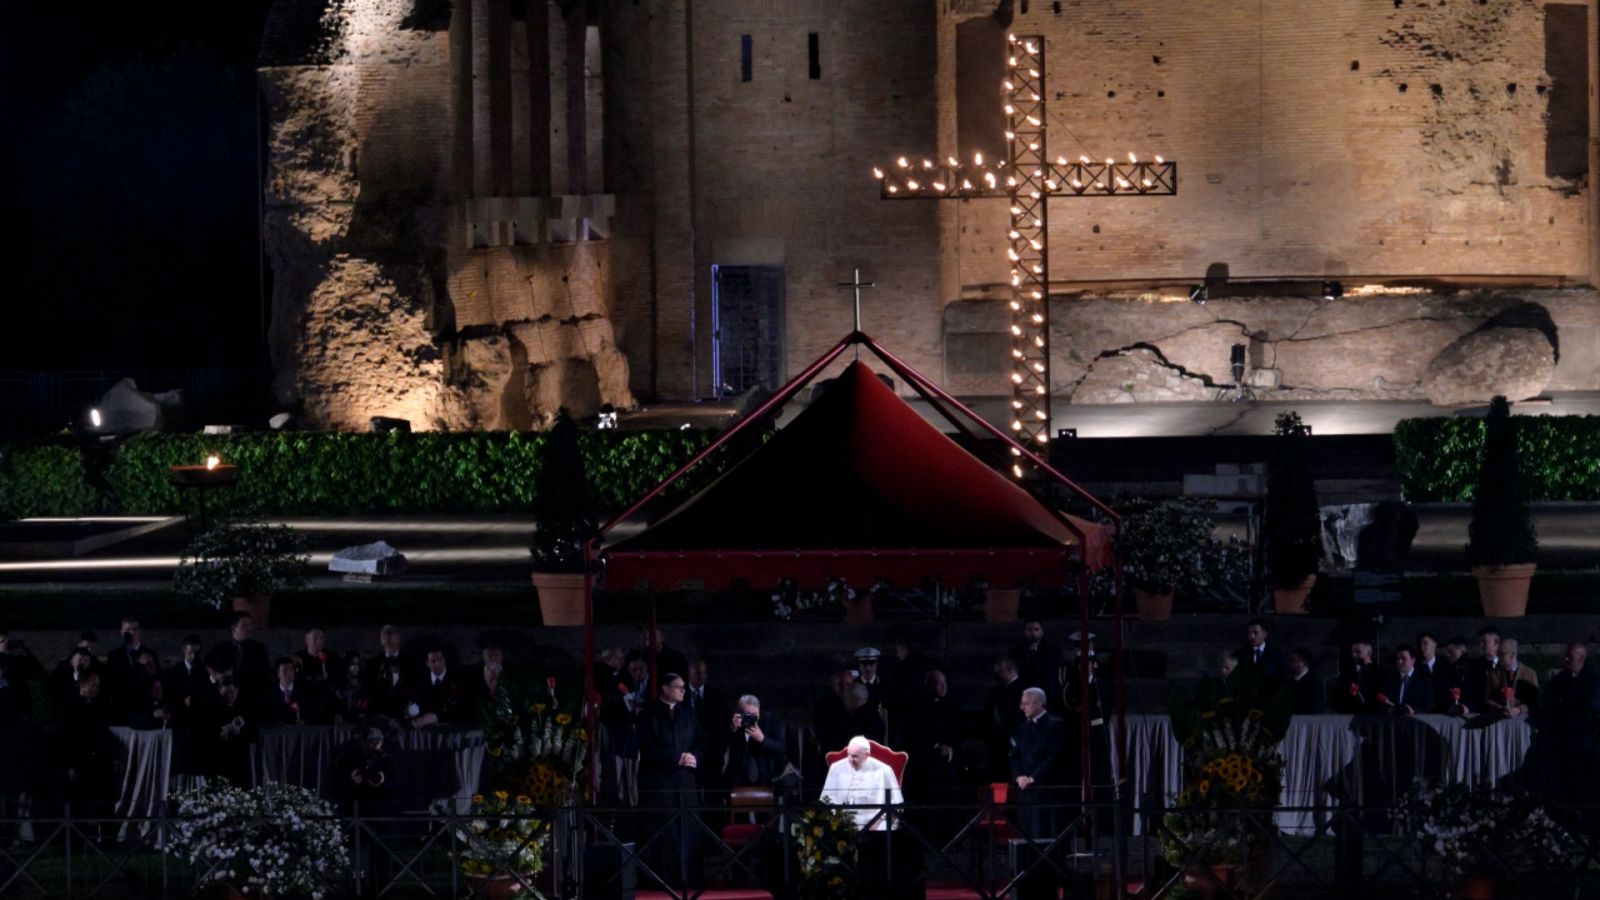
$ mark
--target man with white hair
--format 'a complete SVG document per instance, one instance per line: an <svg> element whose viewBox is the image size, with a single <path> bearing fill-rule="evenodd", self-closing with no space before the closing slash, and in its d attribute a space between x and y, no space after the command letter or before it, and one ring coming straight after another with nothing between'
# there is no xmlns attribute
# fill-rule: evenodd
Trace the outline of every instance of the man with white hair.
<svg viewBox="0 0 1600 900"><path fill-rule="evenodd" d="M821 801L837 805L858 807L848 811L861 831L883 831L889 828L883 804L896 805L904 802L898 778L890 766L871 757L870 743L865 737L857 735L849 741L846 758L830 765L821 794Z"/></svg>

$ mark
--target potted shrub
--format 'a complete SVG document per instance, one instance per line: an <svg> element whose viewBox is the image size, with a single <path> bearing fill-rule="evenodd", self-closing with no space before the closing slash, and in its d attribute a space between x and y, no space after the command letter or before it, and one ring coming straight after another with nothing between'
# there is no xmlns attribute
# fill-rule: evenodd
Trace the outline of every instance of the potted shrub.
<svg viewBox="0 0 1600 900"><path fill-rule="evenodd" d="M1321 528L1318 504L1309 462L1309 434L1298 414L1292 411L1278 416L1275 423L1275 436L1269 465L1264 530L1267 576L1272 588L1275 610L1280 613L1306 613L1306 600L1315 583L1321 552Z"/></svg>
<svg viewBox="0 0 1600 900"><path fill-rule="evenodd" d="M1496 396L1491 402L1485 425L1484 448L1472 505L1466 556L1480 588L1480 596L1485 615L1493 617L1519 617L1525 615L1529 588L1536 567L1537 537L1529 509L1527 491L1508 403L1504 396Z"/></svg>
<svg viewBox="0 0 1600 900"><path fill-rule="evenodd" d="M473 896L498 900L522 895L539 896L540 875L545 872L551 826L528 795L510 795L505 789L490 794L473 796L470 817L456 827L456 837L459 842L458 865L471 886Z"/></svg>
<svg viewBox="0 0 1600 900"><path fill-rule="evenodd" d="M219 610L228 603L236 610L249 612L256 629L266 627L270 612L271 596L276 590L303 585L302 570L309 562L304 536L288 526L256 523L222 523L196 536L185 549L173 579L174 591L182 596L197 600Z"/></svg>
<svg viewBox="0 0 1600 900"><path fill-rule="evenodd" d="M1123 572L1133 589L1138 612L1141 619L1164 619L1170 617L1174 594L1193 594L1209 587L1233 587L1247 580L1248 554L1235 538L1225 543L1214 538L1213 525L1205 504L1191 499L1161 503L1137 499L1122 505L1122 530L1118 543Z"/></svg>
<svg viewBox="0 0 1600 900"><path fill-rule="evenodd" d="M577 425L564 406L546 438L534 482L533 515L536 529L531 548L534 564L532 579L539 598L543 622L547 626L583 625L584 617L584 545L598 530L593 514L595 494L581 454Z"/></svg>

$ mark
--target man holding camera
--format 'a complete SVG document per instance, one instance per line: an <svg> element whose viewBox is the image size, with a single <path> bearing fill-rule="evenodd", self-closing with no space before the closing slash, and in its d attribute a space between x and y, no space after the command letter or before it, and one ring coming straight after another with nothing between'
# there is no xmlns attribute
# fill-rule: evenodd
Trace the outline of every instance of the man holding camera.
<svg viewBox="0 0 1600 900"><path fill-rule="evenodd" d="M730 730L732 737L728 744L727 762L723 772L724 781L730 787L753 786L772 786L789 765L785 743L786 732L782 722L775 712L763 712L757 696L748 694L739 698L737 710L733 713Z"/></svg>

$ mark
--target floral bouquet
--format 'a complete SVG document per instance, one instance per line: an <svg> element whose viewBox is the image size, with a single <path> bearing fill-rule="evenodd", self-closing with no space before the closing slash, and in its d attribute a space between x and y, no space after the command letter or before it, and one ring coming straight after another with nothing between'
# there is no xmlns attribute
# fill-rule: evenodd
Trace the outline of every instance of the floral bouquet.
<svg viewBox="0 0 1600 900"><path fill-rule="evenodd" d="M1449 877L1459 879L1472 874L1516 875L1522 885L1569 879L1591 864L1578 864L1582 842L1540 805L1526 799L1487 789L1470 789L1462 784L1437 785L1418 778L1391 815L1400 833L1417 835L1425 850L1437 854Z"/></svg>
<svg viewBox="0 0 1600 900"><path fill-rule="evenodd" d="M245 791L220 780L202 787L172 795L176 806L174 837L167 851L196 866L202 883L225 882L246 893L281 897L306 896L319 900L328 893L330 880L336 883L347 876L351 862L336 809L310 791L294 785L270 783Z"/></svg>
<svg viewBox="0 0 1600 900"><path fill-rule="evenodd" d="M538 816L538 809L531 797L524 795L513 796L502 790L488 795L473 795L471 817L456 829L456 837L462 844L457 856L461 872L471 877L490 878L505 876L529 878L545 869L545 854L550 838L549 822ZM531 892L536 897L541 896L536 889Z"/></svg>
<svg viewBox="0 0 1600 900"><path fill-rule="evenodd" d="M588 749L587 734L577 725L574 713L556 708L551 703L534 702L520 713L508 703L495 709L486 732L487 749L492 777L497 784L520 795L528 796L534 805L541 807L553 806L570 797L587 762Z"/></svg>
<svg viewBox="0 0 1600 900"><path fill-rule="evenodd" d="M1284 762L1278 747L1279 735L1264 724L1264 715L1260 709L1250 709L1237 717L1211 710L1203 714L1202 725L1185 745L1184 786L1173 809L1163 818L1168 834L1164 855L1175 865L1198 864L1225 865L1242 863L1252 829L1248 816L1251 811L1271 809L1277 803L1282 787Z"/></svg>
<svg viewBox="0 0 1600 900"><path fill-rule="evenodd" d="M859 884L856 870L858 827L848 811L827 807L807 809L791 827L799 870L798 896L807 900L842 900L859 896ZM826 797L822 797L824 803L832 802Z"/></svg>

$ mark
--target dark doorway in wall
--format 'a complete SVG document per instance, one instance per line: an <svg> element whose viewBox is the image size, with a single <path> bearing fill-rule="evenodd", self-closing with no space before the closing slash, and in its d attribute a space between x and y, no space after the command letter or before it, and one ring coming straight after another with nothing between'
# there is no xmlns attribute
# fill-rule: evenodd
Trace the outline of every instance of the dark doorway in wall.
<svg viewBox="0 0 1600 900"><path fill-rule="evenodd" d="M740 394L757 387L771 392L783 384L784 268L776 266L713 266L712 308L714 397L725 397Z"/></svg>
<svg viewBox="0 0 1600 900"><path fill-rule="evenodd" d="M1546 176L1580 179L1588 172L1587 146L1589 127L1589 89L1588 78L1590 43L1586 5L1577 4L1550 4L1545 7L1546 74L1550 81L1546 143Z"/></svg>

